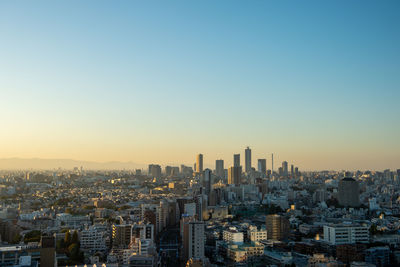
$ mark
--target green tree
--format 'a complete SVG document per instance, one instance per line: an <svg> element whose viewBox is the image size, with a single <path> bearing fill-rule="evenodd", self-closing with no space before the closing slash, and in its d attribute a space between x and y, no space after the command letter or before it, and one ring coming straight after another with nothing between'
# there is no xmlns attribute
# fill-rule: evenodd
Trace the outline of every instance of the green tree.
<svg viewBox="0 0 400 267"><path fill-rule="evenodd" d="M33 242L39 242L41 237L41 231L35 230L33 230L31 231L26 234L25 233L24 239L24 243Z"/></svg>
<svg viewBox="0 0 400 267"><path fill-rule="evenodd" d="M64 238L66 246L69 246L71 243L71 238L72 240L71 236L70 231L67 231L65 234L65 238Z"/></svg>
<svg viewBox="0 0 400 267"><path fill-rule="evenodd" d="M76 230L72 233L74 234L72 236L71 243L75 244L73 243L76 243L76 245L79 241L78 234Z"/></svg>
<svg viewBox="0 0 400 267"><path fill-rule="evenodd" d="M16 233L13 238L12 241L13 244L17 244L21 241L21 237L20 234Z"/></svg>
<svg viewBox="0 0 400 267"><path fill-rule="evenodd" d="M376 224L372 224L369 230L371 235L375 235L379 232L378 231Z"/></svg>
<svg viewBox="0 0 400 267"><path fill-rule="evenodd" d="M56 247L58 251L62 250L66 248L66 245L64 239L61 239L57 241L56 246Z"/></svg>
<svg viewBox="0 0 400 267"><path fill-rule="evenodd" d="M75 260L79 260L80 256L79 253L80 255L79 247L77 243L75 243L71 244L68 248L68 252L70 259Z"/></svg>

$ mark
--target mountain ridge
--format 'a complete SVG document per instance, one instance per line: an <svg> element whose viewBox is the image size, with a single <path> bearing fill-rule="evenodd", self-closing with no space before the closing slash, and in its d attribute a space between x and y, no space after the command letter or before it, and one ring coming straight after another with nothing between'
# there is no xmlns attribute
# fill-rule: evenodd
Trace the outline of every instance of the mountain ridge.
<svg viewBox="0 0 400 267"><path fill-rule="evenodd" d="M60 168L65 169L72 169L75 167L81 167L81 166L85 169L104 169L102 170L111 169L133 169L144 168L148 165L144 164L141 164L129 161L128 162L116 161L112 161L100 162L83 160L67 159L56 159L34 158L27 158L12 157L8 158L0 158L0 170L35 169L56 169Z"/></svg>

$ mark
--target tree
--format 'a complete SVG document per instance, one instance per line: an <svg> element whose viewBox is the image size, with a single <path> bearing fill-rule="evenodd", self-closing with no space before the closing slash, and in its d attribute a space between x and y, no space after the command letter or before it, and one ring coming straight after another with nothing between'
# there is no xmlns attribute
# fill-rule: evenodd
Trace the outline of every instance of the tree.
<svg viewBox="0 0 400 267"><path fill-rule="evenodd" d="M66 246L69 246L71 243L71 236L70 231L67 231L65 235L65 238L64 238Z"/></svg>
<svg viewBox="0 0 400 267"><path fill-rule="evenodd" d="M371 235L375 235L379 232L378 231L376 224L372 224L369 230Z"/></svg>
<svg viewBox="0 0 400 267"><path fill-rule="evenodd" d="M76 230L72 233L74 234L72 236L71 243L75 244L73 243L76 243L76 245L79 241L78 234Z"/></svg>
<svg viewBox="0 0 400 267"><path fill-rule="evenodd" d="M20 242L21 240L21 236L17 233L16 233L13 238L12 241L13 244L16 244Z"/></svg>
<svg viewBox="0 0 400 267"><path fill-rule="evenodd" d="M78 260L79 258L79 249L78 244L74 243L72 244L68 247L68 252L70 259L74 260Z"/></svg>
<svg viewBox="0 0 400 267"><path fill-rule="evenodd" d="M24 243L33 242L39 242L41 237L41 231L35 230L33 230L31 231L26 234L25 233L24 239Z"/></svg>
<svg viewBox="0 0 400 267"><path fill-rule="evenodd" d="M56 247L58 251L62 250L66 248L66 245L64 239L61 239L57 241L56 246Z"/></svg>

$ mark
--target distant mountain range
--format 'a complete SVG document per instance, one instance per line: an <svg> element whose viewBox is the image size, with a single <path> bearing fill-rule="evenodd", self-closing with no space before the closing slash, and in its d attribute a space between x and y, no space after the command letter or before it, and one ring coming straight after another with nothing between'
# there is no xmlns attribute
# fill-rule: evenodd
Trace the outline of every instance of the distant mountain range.
<svg viewBox="0 0 400 267"><path fill-rule="evenodd" d="M148 166L144 164L139 164L131 162L117 162L119 161L101 162L86 161L67 159L52 159L30 158L4 158L0 160L0 170L32 169L56 169L60 168L65 169L72 169L75 167L81 167L81 166L85 169L108 169L112 170L131 169L145 168Z"/></svg>

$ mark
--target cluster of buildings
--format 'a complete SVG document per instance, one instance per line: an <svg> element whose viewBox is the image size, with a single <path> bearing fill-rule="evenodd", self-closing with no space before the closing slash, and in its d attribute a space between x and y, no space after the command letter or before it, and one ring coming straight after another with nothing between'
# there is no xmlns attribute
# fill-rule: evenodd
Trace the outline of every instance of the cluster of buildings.
<svg viewBox="0 0 400 267"><path fill-rule="evenodd" d="M284 161L276 171L271 154L269 170L266 159L257 159L257 168L253 167L251 148L247 147L244 152L244 167L238 154L233 155L233 165L225 169L223 159L216 160L214 168L205 168L203 154L196 155L194 166L163 166L151 163L146 170L86 170L82 167L71 170L42 170L0 171L0 187L2 191L0 202L0 266L149 266L372 266L394 266L400 263L400 170L352 172L338 171L299 172L298 168Z"/></svg>

